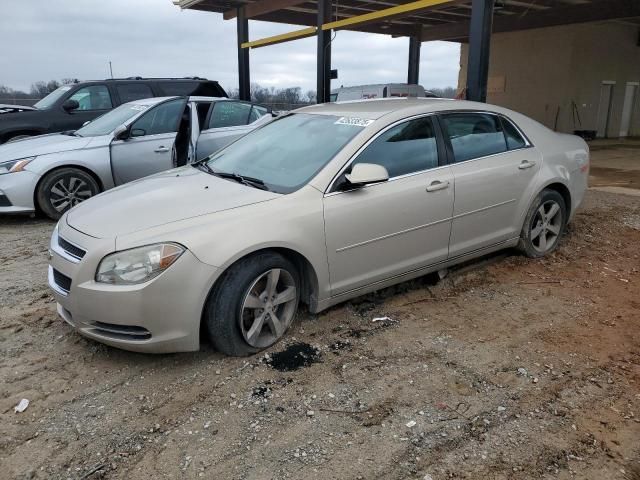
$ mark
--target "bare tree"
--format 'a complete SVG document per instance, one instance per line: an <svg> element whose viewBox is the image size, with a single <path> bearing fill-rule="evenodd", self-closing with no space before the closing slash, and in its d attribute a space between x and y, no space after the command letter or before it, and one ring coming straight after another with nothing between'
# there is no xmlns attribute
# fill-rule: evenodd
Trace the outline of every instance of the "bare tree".
<svg viewBox="0 0 640 480"><path fill-rule="evenodd" d="M309 103L315 103L317 98L317 94L315 90L308 90L305 95Z"/></svg>
<svg viewBox="0 0 640 480"><path fill-rule="evenodd" d="M31 95L37 98L41 98L47 95L53 91L60 87L60 83L56 80L51 80L47 82L43 81L39 81L32 84L30 90Z"/></svg>

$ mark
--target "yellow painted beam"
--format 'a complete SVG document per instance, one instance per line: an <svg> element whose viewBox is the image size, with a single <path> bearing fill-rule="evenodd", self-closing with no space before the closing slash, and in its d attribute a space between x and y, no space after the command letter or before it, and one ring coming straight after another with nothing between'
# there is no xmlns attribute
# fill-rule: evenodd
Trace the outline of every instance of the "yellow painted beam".
<svg viewBox="0 0 640 480"><path fill-rule="evenodd" d="M338 29L360 24L380 21L390 17L399 16L430 7L453 2L453 0L419 0L413 2L373 12L336 21L328 23L322 25L322 30Z"/></svg>
<svg viewBox="0 0 640 480"><path fill-rule="evenodd" d="M317 29L315 26L282 34L242 43L240 48L255 48L286 42L297 39L306 38L316 34Z"/></svg>

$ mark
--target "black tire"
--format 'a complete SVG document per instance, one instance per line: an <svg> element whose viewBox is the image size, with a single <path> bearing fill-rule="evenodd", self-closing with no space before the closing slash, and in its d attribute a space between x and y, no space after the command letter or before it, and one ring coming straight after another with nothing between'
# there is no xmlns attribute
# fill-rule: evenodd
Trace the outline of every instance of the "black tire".
<svg viewBox="0 0 640 480"><path fill-rule="evenodd" d="M204 319L206 323L207 333L212 344L218 351L231 356L246 356L254 354L276 343L284 337L287 330L295 319L300 296L300 275L295 265L289 260L276 252L266 252L250 256L240 260L229 268L219 280L217 285L209 296L205 308ZM242 325L247 321L244 306L250 290L255 287L257 280L275 269L287 272L287 277L295 287L295 299L290 301L285 305L289 312L292 307L293 312L284 330L280 336L257 346L250 345L245 337ZM265 320L264 327L267 338L270 328Z"/></svg>
<svg viewBox="0 0 640 480"><path fill-rule="evenodd" d="M518 247L528 258L539 258L552 252L557 248L566 228L568 218L566 204L563 197L556 190L545 189L534 199L526 216L521 233ZM557 213L551 218L551 209L552 205L557 205ZM547 212L547 217L543 217L543 212ZM544 245L542 240L544 235Z"/></svg>
<svg viewBox="0 0 640 480"><path fill-rule="evenodd" d="M52 219L57 220L70 208L100 192L100 188L94 177L85 171L71 167L54 170L46 174L38 186L36 193L36 201L39 208L45 215Z"/></svg>

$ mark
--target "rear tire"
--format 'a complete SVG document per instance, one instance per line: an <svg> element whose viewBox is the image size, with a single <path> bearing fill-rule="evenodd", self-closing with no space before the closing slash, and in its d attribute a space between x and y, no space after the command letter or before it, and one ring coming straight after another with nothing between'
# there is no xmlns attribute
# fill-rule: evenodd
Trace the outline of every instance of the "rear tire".
<svg viewBox="0 0 640 480"><path fill-rule="evenodd" d="M300 276L294 264L286 258L276 252L264 252L242 259L228 269L219 280L218 284L210 295L205 308L205 320L210 341L218 351L231 356L246 356L254 354L273 345L282 339L295 318L300 296Z"/></svg>
<svg viewBox="0 0 640 480"><path fill-rule="evenodd" d="M530 258L539 258L548 254L556 249L562 236L565 231L568 218L566 204L563 197L556 190L544 189L533 201L525 219L517 248Z"/></svg>
<svg viewBox="0 0 640 480"><path fill-rule="evenodd" d="M70 167L54 170L46 174L38 186L36 193L36 201L39 208L45 215L54 220L59 219L67 210L100 192L100 188L97 182L93 176L82 170Z"/></svg>

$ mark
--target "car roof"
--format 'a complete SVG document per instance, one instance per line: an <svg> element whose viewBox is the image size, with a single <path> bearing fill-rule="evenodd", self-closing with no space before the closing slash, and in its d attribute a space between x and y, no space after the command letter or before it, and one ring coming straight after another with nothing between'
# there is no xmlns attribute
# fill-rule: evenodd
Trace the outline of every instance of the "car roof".
<svg viewBox="0 0 640 480"><path fill-rule="evenodd" d="M153 97L141 99L136 100L128 102L126 104L146 106L151 106L156 105L165 101L178 98L184 98L180 96L165 96L163 97ZM187 98L190 101L220 101L222 100L227 101L232 100L225 97L218 97L196 96L191 96Z"/></svg>
<svg viewBox="0 0 640 480"><path fill-rule="evenodd" d="M438 98L421 98L393 98L358 100L328 103L305 107L295 110L295 113L305 113L325 115L362 117L367 119L376 120L388 114L401 112L406 110L408 114L435 112L445 110L483 110L502 111L499 107L490 106L484 103Z"/></svg>

